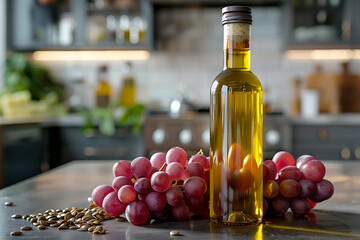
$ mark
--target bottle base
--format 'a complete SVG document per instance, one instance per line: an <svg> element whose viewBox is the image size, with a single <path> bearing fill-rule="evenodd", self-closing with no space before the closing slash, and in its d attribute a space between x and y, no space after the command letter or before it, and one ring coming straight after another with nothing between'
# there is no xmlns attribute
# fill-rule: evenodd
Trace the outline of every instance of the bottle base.
<svg viewBox="0 0 360 240"><path fill-rule="evenodd" d="M257 224L261 223L261 219L256 218L250 215L245 213L242 211L235 211L237 212L233 212L223 215L224 216L212 217L211 216L210 220L215 223L223 225L234 226L248 225Z"/></svg>

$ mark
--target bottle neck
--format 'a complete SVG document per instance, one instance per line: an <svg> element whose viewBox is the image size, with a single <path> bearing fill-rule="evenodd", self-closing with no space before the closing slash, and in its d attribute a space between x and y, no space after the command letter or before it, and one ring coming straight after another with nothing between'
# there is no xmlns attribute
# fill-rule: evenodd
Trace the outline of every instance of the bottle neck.
<svg viewBox="0 0 360 240"><path fill-rule="evenodd" d="M250 24L242 23L229 23L224 25L224 44L223 48L224 54L224 70L229 69L236 69L248 71L250 70Z"/></svg>

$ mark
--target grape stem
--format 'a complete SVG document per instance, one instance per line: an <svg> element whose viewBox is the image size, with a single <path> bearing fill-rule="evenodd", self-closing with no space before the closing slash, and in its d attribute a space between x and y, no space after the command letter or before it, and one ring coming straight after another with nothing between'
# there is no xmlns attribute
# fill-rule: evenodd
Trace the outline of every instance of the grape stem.
<svg viewBox="0 0 360 240"><path fill-rule="evenodd" d="M159 170L160 171L165 167L166 163L165 161Z"/></svg>
<svg viewBox="0 0 360 240"><path fill-rule="evenodd" d="M203 150L201 148L198 153L195 155L200 154L204 155L203 154Z"/></svg>

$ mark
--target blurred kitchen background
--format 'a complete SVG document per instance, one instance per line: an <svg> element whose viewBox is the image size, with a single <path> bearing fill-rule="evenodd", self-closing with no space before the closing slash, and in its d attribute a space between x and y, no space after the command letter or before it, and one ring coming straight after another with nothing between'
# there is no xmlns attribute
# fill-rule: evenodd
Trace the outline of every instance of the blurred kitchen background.
<svg viewBox="0 0 360 240"><path fill-rule="evenodd" d="M131 159L143 155L150 157L154 151L166 151L173 146L183 146L191 155L201 149L208 155L209 147L209 92L212 81L223 67L221 8L232 3L253 6L253 19L251 45L252 52L251 69L261 80L264 91L264 160L271 158L276 151L287 150L297 157L303 154L310 154L321 160L360 160L360 14L360 0L256 0L252 1L182 0L0 0L0 106L2 116L0 120L0 188L73 160Z"/></svg>

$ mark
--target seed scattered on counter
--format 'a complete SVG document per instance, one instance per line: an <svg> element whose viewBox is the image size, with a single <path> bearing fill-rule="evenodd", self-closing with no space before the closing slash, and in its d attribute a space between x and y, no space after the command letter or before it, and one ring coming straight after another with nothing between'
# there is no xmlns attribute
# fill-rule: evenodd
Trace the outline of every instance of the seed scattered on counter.
<svg viewBox="0 0 360 240"><path fill-rule="evenodd" d="M8 202L3 203L6 205L4 206L13 206L14 204L14 203L10 201Z"/></svg>
<svg viewBox="0 0 360 240"><path fill-rule="evenodd" d="M21 231L27 231L32 230L32 227L30 226L23 226L22 228L21 226Z"/></svg>
<svg viewBox="0 0 360 240"><path fill-rule="evenodd" d="M11 232L10 235L13 236L19 236L23 234L22 232L14 231L15 232Z"/></svg>
<svg viewBox="0 0 360 240"><path fill-rule="evenodd" d="M127 221L127 219L123 217L118 217L114 219L117 219L115 220L119 222L123 222Z"/></svg>
<svg viewBox="0 0 360 240"><path fill-rule="evenodd" d="M179 231L174 230L170 232L170 236L180 236L180 235Z"/></svg>
<svg viewBox="0 0 360 240"><path fill-rule="evenodd" d="M22 218L22 216L17 214L14 214L10 217L15 218Z"/></svg>
<svg viewBox="0 0 360 240"><path fill-rule="evenodd" d="M39 225L38 228L40 230L45 230L46 228L46 226L44 225Z"/></svg>
<svg viewBox="0 0 360 240"><path fill-rule="evenodd" d="M93 203L93 201L92 197L88 197L88 201L89 203Z"/></svg>
<svg viewBox="0 0 360 240"><path fill-rule="evenodd" d="M28 215L24 215L21 217L25 220L30 216Z"/></svg>

